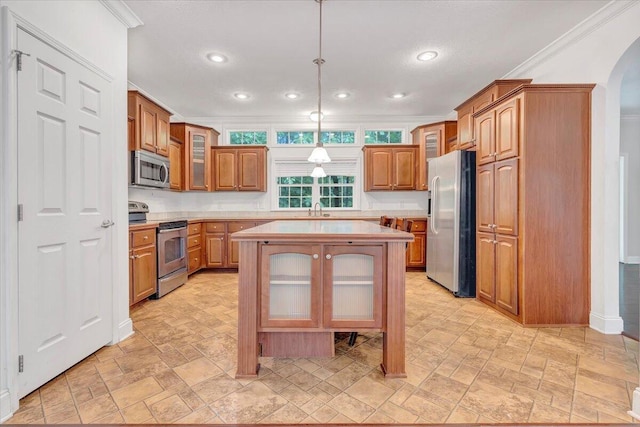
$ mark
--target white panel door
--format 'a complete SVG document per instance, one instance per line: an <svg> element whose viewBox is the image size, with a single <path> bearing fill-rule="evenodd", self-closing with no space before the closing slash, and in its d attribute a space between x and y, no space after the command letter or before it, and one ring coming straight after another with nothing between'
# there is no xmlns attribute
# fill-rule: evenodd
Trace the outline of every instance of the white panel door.
<svg viewBox="0 0 640 427"><path fill-rule="evenodd" d="M112 103L111 84L82 65L22 30L18 30L17 49L32 55L24 58L18 76L18 202L23 208L23 220L19 222L19 350L24 359L24 371L19 374L19 397L23 396L56 376L109 342L112 336L112 264L110 219L111 215L111 151Z"/></svg>

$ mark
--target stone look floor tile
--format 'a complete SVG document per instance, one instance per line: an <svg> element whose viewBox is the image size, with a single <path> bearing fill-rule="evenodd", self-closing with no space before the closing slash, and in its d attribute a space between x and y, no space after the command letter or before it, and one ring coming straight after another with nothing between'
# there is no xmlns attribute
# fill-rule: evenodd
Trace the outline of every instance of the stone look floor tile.
<svg viewBox="0 0 640 427"><path fill-rule="evenodd" d="M217 424L232 423L281 423L334 424L357 423L539 423L628 423L631 397L638 384L638 342L619 336L607 336L587 328L523 328L474 299L457 299L441 287L428 281L423 272L407 273L406 357L407 379L385 379L380 370L382 334L361 331L353 348L347 345L348 334L337 334L336 357L314 358L260 358L261 368L258 379L235 380L237 317L237 274L203 272L193 275L187 284L161 299L144 301L131 308L135 334L117 345L105 347L21 400L19 409L7 423L145 423Z"/></svg>
<svg viewBox="0 0 640 427"><path fill-rule="evenodd" d="M111 393L117 405L121 408L125 408L163 391L162 387L158 383L153 377L148 377L117 390Z"/></svg>
<svg viewBox="0 0 640 427"><path fill-rule="evenodd" d="M118 408L114 402L113 398L108 394L86 402L78 406L78 411L83 423L90 423L102 418L118 410Z"/></svg>

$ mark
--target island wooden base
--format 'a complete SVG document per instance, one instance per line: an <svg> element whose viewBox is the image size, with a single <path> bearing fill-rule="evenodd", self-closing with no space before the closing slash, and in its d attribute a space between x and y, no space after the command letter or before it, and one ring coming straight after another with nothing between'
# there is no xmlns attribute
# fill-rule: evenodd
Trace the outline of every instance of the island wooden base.
<svg viewBox="0 0 640 427"><path fill-rule="evenodd" d="M236 379L257 378L259 368L258 355L273 357L332 357L334 353L333 330L350 331L369 330L383 332L382 369L386 378L405 378L405 272L406 244L414 239L412 234L361 221L310 221L306 223L289 221L276 221L234 233L231 239L239 242L238 323L238 359ZM269 264L262 263L260 246L267 248L280 247L298 251L313 257L315 271L313 275L319 302L312 306L316 314L302 321L292 321L286 324L278 320L270 320L265 316L269 311L267 283L262 283L262 267L268 270ZM374 279L379 293L372 300L374 306L372 319L360 320L353 319L344 321L332 318L330 293L332 289L330 263L333 255L338 256L354 252L375 257L374 264L381 267ZM325 254L326 249L334 252ZM329 295L324 300L321 295Z"/></svg>
<svg viewBox="0 0 640 427"><path fill-rule="evenodd" d="M335 355L334 338L334 332L258 332L258 339L261 345L261 355L265 357L332 357Z"/></svg>

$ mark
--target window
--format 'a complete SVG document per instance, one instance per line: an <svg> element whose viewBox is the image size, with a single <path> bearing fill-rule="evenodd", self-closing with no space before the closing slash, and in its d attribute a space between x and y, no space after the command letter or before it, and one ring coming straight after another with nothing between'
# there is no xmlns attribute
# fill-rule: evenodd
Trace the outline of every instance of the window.
<svg viewBox="0 0 640 427"><path fill-rule="evenodd" d="M307 210L319 202L323 209L357 209L359 205L358 190L356 186L358 182L357 176L360 166L357 159L341 160L343 159L323 165L328 177L316 179L308 175L315 165L300 161L276 161L274 166L276 190L273 201L274 209L287 210Z"/></svg>
<svg viewBox="0 0 640 427"><path fill-rule="evenodd" d="M364 144L377 144L402 143L402 131L382 130L366 130L365 133L365 137Z"/></svg>
<svg viewBox="0 0 640 427"><path fill-rule="evenodd" d="M277 179L278 193L279 191L278 204L278 208L309 208L313 205L312 197L314 178L307 176L279 176Z"/></svg>
<svg viewBox="0 0 640 427"><path fill-rule="evenodd" d="M355 144L355 131L321 131L321 139L322 143L327 144Z"/></svg>
<svg viewBox="0 0 640 427"><path fill-rule="evenodd" d="M314 131L277 131L276 136L277 144L289 144L293 145L308 144L314 144Z"/></svg>
<svg viewBox="0 0 640 427"><path fill-rule="evenodd" d="M355 176L337 175L330 175L323 178L319 178L320 203L323 207L340 208L353 208L353 192L355 181Z"/></svg>
<svg viewBox="0 0 640 427"><path fill-rule="evenodd" d="M231 131L229 134L229 143L232 145L267 145L267 131Z"/></svg>

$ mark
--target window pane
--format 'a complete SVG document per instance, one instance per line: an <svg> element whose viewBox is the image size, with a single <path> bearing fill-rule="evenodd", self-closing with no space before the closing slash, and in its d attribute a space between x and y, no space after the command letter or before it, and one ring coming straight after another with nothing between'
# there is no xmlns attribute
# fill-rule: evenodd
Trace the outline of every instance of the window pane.
<svg viewBox="0 0 640 427"><path fill-rule="evenodd" d="M314 131L281 131L276 133L276 144L313 144L314 140L313 141Z"/></svg>
<svg viewBox="0 0 640 427"><path fill-rule="evenodd" d="M355 131L323 131L320 138L323 143L334 144L355 144Z"/></svg>
<svg viewBox="0 0 640 427"><path fill-rule="evenodd" d="M376 130L369 130L365 132L365 144L375 144L398 143L402 143L402 131Z"/></svg>
<svg viewBox="0 0 640 427"><path fill-rule="evenodd" d="M287 187L280 187L280 193L279 191L280 196L289 196L289 188Z"/></svg>
<svg viewBox="0 0 640 427"><path fill-rule="evenodd" d="M294 198L290 199L290 207L294 208L299 207L301 207L301 200L298 198Z"/></svg>
<svg viewBox="0 0 640 427"><path fill-rule="evenodd" d="M231 131L230 134L230 144L235 145L249 145L247 144L256 145L265 145L267 142L267 131Z"/></svg>

